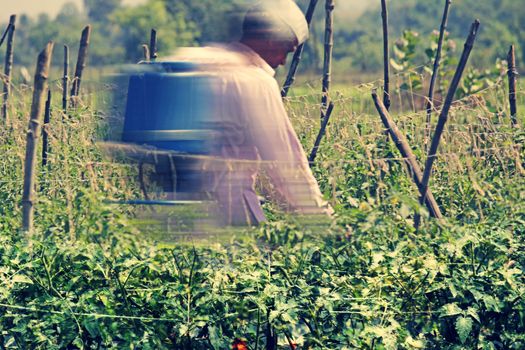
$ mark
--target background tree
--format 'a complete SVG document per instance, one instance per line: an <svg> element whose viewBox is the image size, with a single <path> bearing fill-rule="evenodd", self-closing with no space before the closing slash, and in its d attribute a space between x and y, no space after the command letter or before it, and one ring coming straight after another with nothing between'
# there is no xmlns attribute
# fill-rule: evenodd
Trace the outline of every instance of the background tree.
<svg viewBox="0 0 525 350"><path fill-rule="evenodd" d="M166 7L169 13L174 16L178 13L185 13L185 19L188 22L197 24L196 40L200 45L208 42L221 42L235 40L240 36L242 18L245 12L247 4L254 1L244 0L201 0L197 1L189 0L166 0Z"/></svg>
<svg viewBox="0 0 525 350"><path fill-rule="evenodd" d="M122 3L122 0L83 0L84 5L88 18L93 21L98 22L106 21L111 15L114 11L121 7Z"/></svg>
<svg viewBox="0 0 525 350"><path fill-rule="evenodd" d="M123 59L128 62L136 62L142 58L142 54L141 45L148 42L151 28L155 28L159 39L158 46L158 50L160 54L167 54L178 46L194 44L199 32L197 25L193 22L187 20L185 10L181 10L175 13L170 13L167 8L166 2L161 0L151 0L146 4L133 7L120 8L110 17L110 21L117 24L114 27L114 40L120 44L124 50L124 54Z"/></svg>
<svg viewBox="0 0 525 350"><path fill-rule="evenodd" d="M66 4L55 19L45 15L33 18L19 14L15 55L15 80L16 76L16 65L31 66L39 50L49 40L54 40L58 45L69 44L73 52L77 48L81 29L90 22L93 27L89 59L89 66L136 62L142 58L141 44L148 42L150 29L155 26L158 30L160 56L165 55L180 45L202 45L209 42L234 40L239 37L242 20L246 8L255 0L148 0L145 4L134 7L125 6L121 0L83 0L85 8L83 12L73 3ZM483 24L472 59L473 65L487 67L492 66L498 57L504 58L510 44L517 44L518 67L525 67L525 45L518 45L525 42L525 7L515 0L464 0L454 2L449 21L449 38L462 42L473 18L479 18ZM374 73L381 69L381 22L378 5L370 2L362 2L356 7L351 2L338 2L335 13L335 28L334 67L342 71L353 71ZM393 39L400 38L404 30L417 31L421 38L429 38L431 33L439 27L444 3L439 1L398 0L390 3L390 27ZM312 37L306 45L300 72L317 72L322 61L324 26L324 2L320 0L312 25ZM415 54L413 61L418 65L428 62L424 51L429 46L422 43ZM61 64L60 50L56 50L53 62L56 66ZM296 0L304 12L310 0ZM6 28L8 15L1 19L0 27ZM0 63L3 59L4 50L0 50Z"/></svg>

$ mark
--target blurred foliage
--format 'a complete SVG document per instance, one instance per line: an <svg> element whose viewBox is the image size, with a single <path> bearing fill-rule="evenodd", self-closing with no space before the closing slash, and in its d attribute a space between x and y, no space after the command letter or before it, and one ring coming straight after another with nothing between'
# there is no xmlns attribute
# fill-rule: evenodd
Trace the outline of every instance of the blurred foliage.
<svg viewBox="0 0 525 350"><path fill-rule="evenodd" d="M17 28L15 62L24 66L32 65L38 52L48 40L54 40L57 45L66 44L76 51L81 30L88 22L93 25L90 65L102 65L135 62L142 58L141 45L149 41L149 30L154 27L158 30L160 56L167 54L177 47L183 45L202 45L209 42L234 40L239 37L244 8L255 0L149 0L145 4L135 7L124 6L121 0L84 0L85 11L81 12L73 3L66 4L55 19L43 14L35 19L20 15ZM482 27L472 60L476 66L490 67L498 58L505 57L509 45L525 42L525 30L522 19L525 14L525 8L513 0L491 0L480 2L473 0L452 3L448 28L449 39L462 44L471 23L476 17L482 21ZM382 69L382 43L381 20L378 7L372 4L360 18L354 18L346 5L336 5L335 17L334 65L339 69L367 72L375 72ZM403 38L404 33L417 33L421 39L429 37L439 28L445 1L427 1L405 0L389 2L390 28L394 55L398 46L394 38ZM301 71L319 71L322 65L324 34L324 1L319 1L311 28L312 36L305 49ZM426 63L426 46L420 44L413 48L414 61L419 65ZM525 46L518 53L518 66L522 65L525 54ZM60 50L56 50L54 62L58 66L62 60ZM296 0L304 11L310 0ZM1 19L4 27L7 22L7 17Z"/></svg>
<svg viewBox="0 0 525 350"><path fill-rule="evenodd" d="M513 0L489 0L480 2L476 0L466 0L458 2L452 1L447 29L450 33L449 37L462 45L467 35L471 24L477 17L481 22L481 29L471 61L478 66L490 66L499 58L506 57L509 46L523 42L525 38L524 22L521 20L525 14L525 8ZM405 30L414 31L425 37L440 27L445 1L430 1L404 0L387 2L389 7L389 30L392 38L401 37ZM348 32L353 39L345 55L352 55L351 44L363 37L369 39L365 42L370 46L375 48L376 57L368 59L379 64L373 66L367 65L368 69L377 70L381 69L382 44L381 17L378 8L366 13L348 28L340 28L344 21L340 21L335 37L341 32ZM525 47L522 47L518 59L522 66L525 58Z"/></svg>
<svg viewBox="0 0 525 350"><path fill-rule="evenodd" d="M167 53L174 48L180 46L193 44L196 37L195 33L197 29L193 22L185 20L184 11L177 11L172 14L168 11L168 7L163 0L156 0L140 6L121 9L113 14L112 19L114 22L119 24L114 31L120 45L123 45L126 53L125 60L129 62L136 61L141 58L141 44L149 44L149 36L152 28L157 29L158 45L158 50L162 53Z"/></svg>
<svg viewBox="0 0 525 350"><path fill-rule="evenodd" d="M88 18L97 22L100 22L108 20L110 15L118 9L122 5L122 0L83 0L84 5Z"/></svg>

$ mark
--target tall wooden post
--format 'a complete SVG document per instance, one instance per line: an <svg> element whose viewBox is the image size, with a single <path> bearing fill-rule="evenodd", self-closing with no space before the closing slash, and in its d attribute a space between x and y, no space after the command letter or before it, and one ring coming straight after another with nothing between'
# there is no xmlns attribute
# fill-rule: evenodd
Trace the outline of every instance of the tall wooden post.
<svg viewBox="0 0 525 350"><path fill-rule="evenodd" d="M382 12L381 11L382 16L383 38L384 65L384 76L383 99L383 103L387 110L389 110L391 105L390 92L390 85L389 52L389 42L388 19L388 11L386 3L386 0L381 0Z"/></svg>
<svg viewBox="0 0 525 350"><path fill-rule="evenodd" d="M150 61L150 53L149 48L147 44L143 44L142 46L143 52L143 57L145 61Z"/></svg>
<svg viewBox="0 0 525 350"><path fill-rule="evenodd" d="M10 32L11 28L11 24L10 22L7 26L0 39L0 47L1 47L8 33Z"/></svg>
<svg viewBox="0 0 525 350"><path fill-rule="evenodd" d="M73 82L72 84L71 97L75 97L79 95L80 91L80 87L83 71L85 67L88 54L89 43L91 31L91 26L89 25L83 29L81 37L79 49Z"/></svg>
<svg viewBox="0 0 525 350"><path fill-rule="evenodd" d="M150 52L149 54L150 60L154 61L157 57L157 33L156 29L151 29L150 40L150 47L149 45Z"/></svg>
<svg viewBox="0 0 525 350"><path fill-rule="evenodd" d="M45 93L48 88L48 76L54 42L49 42L43 51L39 54L35 72L34 87L29 126L27 134L26 152L24 170L24 182L22 203L23 209L23 216L22 229L27 233L31 232L33 228L35 193L35 174L37 146L41 131L41 119L44 106L44 99Z"/></svg>
<svg viewBox="0 0 525 350"><path fill-rule="evenodd" d="M314 143L313 149L312 150L308 159L310 164L310 167L313 166L316 157L318 152L318 149L325 134L327 126L331 116L334 107L334 103L330 101L326 114L322 120L322 124L317 137Z"/></svg>
<svg viewBox="0 0 525 350"><path fill-rule="evenodd" d="M435 86L441 61L443 43L448 23L449 10L452 2L452 0L445 0L445 7L441 24L437 50L435 58L431 80L429 90L427 105L426 107L427 111L426 127L425 146L430 138L431 122L432 111L434 107L434 96Z"/></svg>
<svg viewBox="0 0 525 350"><path fill-rule="evenodd" d="M11 88L11 74L13 62L14 52L14 40L16 19L16 15L11 15L9 22L9 29L7 35L7 43L5 59L4 74L3 94L2 111L2 117L6 123L8 119L8 109L9 99Z"/></svg>
<svg viewBox="0 0 525 350"><path fill-rule="evenodd" d="M517 79L518 73L516 68L515 49L514 44L510 48L507 59L508 63L509 94L510 110L511 121L513 126L517 126L517 105L516 101Z"/></svg>
<svg viewBox="0 0 525 350"><path fill-rule="evenodd" d="M302 54L304 50L305 44L306 43L302 43L297 49L293 57L291 65L285 83L281 92L282 97L286 97L288 94L290 88L295 81L295 77L297 70L299 64L302 58ZM310 2L305 16L308 26L310 26L315 10L318 0L310 0Z"/></svg>
<svg viewBox="0 0 525 350"><path fill-rule="evenodd" d="M423 195L426 191L425 201L424 203L427 207L431 216L438 219L442 219L442 214L438 205L433 196L431 191L422 187L422 179L423 177L421 169L413 152L405 137L398 128L381 100L374 91L372 95L377 110L386 129L405 161L410 170L414 181L419 191L420 195Z"/></svg>
<svg viewBox="0 0 525 350"><path fill-rule="evenodd" d="M471 27L468 37L465 43L463 52L445 100L445 102L439 117L438 122L427 157L422 181L423 193L422 192L421 203L425 200L434 162L437 157L437 151L441 140L441 136L444 130L444 127L448 119L448 115L457 89L474 45L480 24L479 20L475 20Z"/></svg>
<svg viewBox="0 0 525 350"><path fill-rule="evenodd" d="M63 87L62 96L62 108L65 113L67 110L68 95L69 85L69 47L66 45L64 45L64 51L63 68L62 89Z"/></svg>
<svg viewBox="0 0 525 350"><path fill-rule="evenodd" d="M323 71L322 92L323 93L322 100L322 106L321 119L324 117L326 109L328 108L328 94L330 89L332 69L333 36L333 13L335 6L335 0L325 0L326 19L325 24L325 32L324 55L324 64Z"/></svg>
<svg viewBox="0 0 525 350"><path fill-rule="evenodd" d="M50 122L51 106L51 99L52 95L50 89L48 89L48 93L47 98L45 105L44 120L44 126L42 136L42 167L45 167L47 165L48 157L48 152L49 148L48 143L48 131L47 129Z"/></svg>

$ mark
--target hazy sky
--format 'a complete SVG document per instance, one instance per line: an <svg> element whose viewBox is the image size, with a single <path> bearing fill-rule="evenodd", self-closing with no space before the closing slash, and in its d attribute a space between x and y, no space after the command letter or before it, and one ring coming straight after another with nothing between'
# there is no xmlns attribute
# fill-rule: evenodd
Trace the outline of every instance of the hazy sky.
<svg viewBox="0 0 525 350"><path fill-rule="evenodd" d="M46 12L52 16L56 15L65 3L72 2L76 4L82 9L83 0L0 0L0 11L3 16L6 17L11 14L27 14L31 16L35 16L42 12ZM146 2L146 0L123 0L123 3L131 5L138 4Z"/></svg>
<svg viewBox="0 0 525 350"><path fill-rule="evenodd" d="M31 16L35 16L42 12L46 12L52 16L56 15L64 4L68 2L76 3L81 9L83 1L81 0L0 0L0 10L2 16L7 18L9 14L20 14L24 13ZM356 17L363 11L365 7L370 6L371 1L357 0L343 0L336 2L336 7L347 16ZM123 4L133 5L146 2L148 0L123 0ZM0 19L1 22L8 19Z"/></svg>

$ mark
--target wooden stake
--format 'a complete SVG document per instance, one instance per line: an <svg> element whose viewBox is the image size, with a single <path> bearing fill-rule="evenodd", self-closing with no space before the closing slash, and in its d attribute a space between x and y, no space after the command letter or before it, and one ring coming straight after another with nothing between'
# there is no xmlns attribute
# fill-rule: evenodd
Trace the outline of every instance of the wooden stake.
<svg viewBox="0 0 525 350"><path fill-rule="evenodd" d="M308 160L309 160L310 165L311 167L314 163L315 159L317 155L318 149L323 138L325 134L326 128L330 119L334 106L333 102L330 102L329 106L327 110L326 114L322 119L322 124L319 132Z"/></svg>
<svg viewBox="0 0 525 350"><path fill-rule="evenodd" d="M11 23L9 23L6 28L1 38L0 39L0 47L1 47L5 39L11 28Z"/></svg>
<svg viewBox="0 0 525 350"><path fill-rule="evenodd" d="M333 11L335 7L335 0L325 0L326 20L325 24L324 65L323 70L322 93L323 93L322 100L322 105L321 120L325 114L323 111L327 109L328 105L328 93L330 89L331 79L332 63L333 41Z"/></svg>
<svg viewBox="0 0 525 350"><path fill-rule="evenodd" d="M150 61L150 53L149 48L147 44L143 44L142 46L143 52L143 56L145 61Z"/></svg>
<svg viewBox="0 0 525 350"><path fill-rule="evenodd" d="M453 102L456 91L462 77L465 68L474 45L475 40L479 29L480 24L479 20L475 20L471 27L470 32L464 46L464 49L459 63L447 94L444 105L439 117L438 122L427 157L422 182L423 193L422 191L421 203L425 200L434 161L437 157L436 153L438 149L443 131L448 118L449 111Z"/></svg>
<svg viewBox="0 0 525 350"><path fill-rule="evenodd" d="M295 82L295 77L297 70L299 64L302 58L302 54L304 50L305 43L302 43L297 49L294 54L286 80L282 90L281 94L283 98L287 96L290 88ZM310 26L315 10L318 0L310 0L310 2L305 16L308 26Z"/></svg>
<svg viewBox="0 0 525 350"><path fill-rule="evenodd" d="M435 85L439 69L441 63L441 59L443 43L448 23L449 12L452 0L445 0L445 7L441 24L437 50L433 68L433 71L430 84L427 105L426 107L427 111L426 128L425 143L425 147L430 138L431 126L431 121L432 111L434 107L434 97Z"/></svg>
<svg viewBox="0 0 525 350"><path fill-rule="evenodd" d="M405 137L400 131L390 115L384 104L378 96L376 92L371 93L377 110L385 127L405 161L411 172L414 181L421 195L426 192L422 186L422 181L423 177L421 169L413 152ZM425 204L427 207L431 216L438 219L442 218L441 212L430 190L427 189L427 194L425 197Z"/></svg>
<svg viewBox="0 0 525 350"><path fill-rule="evenodd" d="M11 74L13 62L14 52L14 40L16 19L16 15L11 15L10 18L8 28L9 26L9 30L7 36L7 44L5 60L4 73L3 95L2 110L2 117L6 123L8 119L8 109L9 97L11 89Z"/></svg>
<svg viewBox="0 0 525 350"><path fill-rule="evenodd" d="M63 71L63 77L62 81L63 85L62 98L62 108L65 113L67 110L68 93L69 87L69 47L66 45L64 45L64 50Z"/></svg>
<svg viewBox="0 0 525 350"><path fill-rule="evenodd" d="M91 26L89 25L84 28L82 32L78 54L74 77L72 85L71 98L79 96L82 74L85 67L88 54L89 43L91 31Z"/></svg>
<svg viewBox="0 0 525 350"><path fill-rule="evenodd" d="M33 230L34 207L35 193L35 170L37 143L41 130L41 117L43 108L45 91L48 89L48 76L54 42L49 42L43 51L39 54L35 72L34 87L31 109L31 114L27 136L26 153L25 157L24 178L23 197L22 201L23 209L23 220L22 227L24 232L28 233Z"/></svg>
<svg viewBox="0 0 525 350"><path fill-rule="evenodd" d="M44 121L44 126L42 136L43 141L42 146L43 144L42 151L42 167L45 167L47 165L48 157L48 131L47 129L50 122L50 118L51 96L51 91L52 90L48 89L48 94L45 106Z"/></svg>
<svg viewBox="0 0 525 350"><path fill-rule="evenodd" d="M154 61L157 57L157 32L155 29L151 29L150 39L150 43L149 47L150 51L150 56L149 54L150 59Z"/></svg>
<svg viewBox="0 0 525 350"><path fill-rule="evenodd" d="M507 59L508 63L509 92L510 112L512 125L517 127L517 108L516 101L517 79L518 73L516 68L515 49L514 44L510 48Z"/></svg>
<svg viewBox="0 0 525 350"><path fill-rule="evenodd" d="M387 10L386 0L381 0L382 12L383 40L384 62L384 89L383 87L384 94L383 99L383 103L387 110L389 110L391 105L390 92L389 62L389 42L388 19L388 8Z"/></svg>

